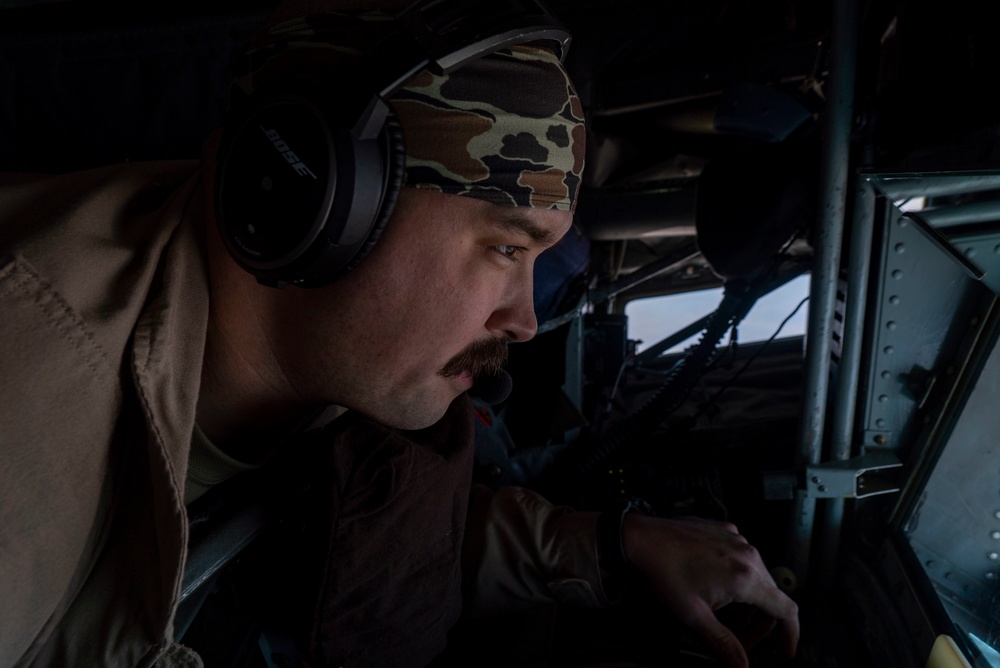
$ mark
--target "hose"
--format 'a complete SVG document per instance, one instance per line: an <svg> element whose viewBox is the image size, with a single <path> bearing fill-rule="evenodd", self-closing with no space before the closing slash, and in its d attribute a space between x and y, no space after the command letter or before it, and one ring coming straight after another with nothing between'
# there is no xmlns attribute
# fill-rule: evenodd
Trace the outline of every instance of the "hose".
<svg viewBox="0 0 1000 668"><path fill-rule="evenodd" d="M698 343L689 350L652 397L641 407L629 416L619 421L594 443L586 447L576 463L568 468L570 472L568 483L573 487L577 487L591 476L593 472L602 468L629 442L637 436L655 429L683 404L690 392L714 359L718 344L729 329L745 315L756 301L757 291L751 289L745 281L728 281L725 285L724 296L719 306L710 318Z"/></svg>

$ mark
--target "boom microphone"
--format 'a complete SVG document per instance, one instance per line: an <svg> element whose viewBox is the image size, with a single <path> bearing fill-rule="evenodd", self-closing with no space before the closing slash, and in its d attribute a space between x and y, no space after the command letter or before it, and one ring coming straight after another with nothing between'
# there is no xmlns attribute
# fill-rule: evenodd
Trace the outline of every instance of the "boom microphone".
<svg viewBox="0 0 1000 668"><path fill-rule="evenodd" d="M498 404L506 400L512 389L513 382L511 377L506 371L501 369L497 375L483 375L477 376L473 388L473 392L483 401L492 405Z"/></svg>

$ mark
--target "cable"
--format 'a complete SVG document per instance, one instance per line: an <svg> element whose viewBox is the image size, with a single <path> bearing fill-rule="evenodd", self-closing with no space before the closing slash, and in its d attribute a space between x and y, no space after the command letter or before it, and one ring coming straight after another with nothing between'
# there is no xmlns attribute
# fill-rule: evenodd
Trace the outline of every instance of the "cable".
<svg viewBox="0 0 1000 668"><path fill-rule="evenodd" d="M755 292L743 281L732 281L727 283L723 298L717 310L712 315L699 342L687 352L655 394L638 410L614 426L594 443L582 449L576 464L568 471L571 485L578 486L594 471L601 467L625 444L640 434L647 433L661 423L683 403L705 370L716 359L716 346L733 324L743 317L756 300Z"/></svg>
<svg viewBox="0 0 1000 668"><path fill-rule="evenodd" d="M731 387L764 350L775 340L782 330L808 300L809 302L809 295L802 299L785 319L780 324L776 330L769 339L765 341L733 376L706 402L702 406L697 413L695 417L699 417L704 414L708 407L716 403L723 393Z"/></svg>

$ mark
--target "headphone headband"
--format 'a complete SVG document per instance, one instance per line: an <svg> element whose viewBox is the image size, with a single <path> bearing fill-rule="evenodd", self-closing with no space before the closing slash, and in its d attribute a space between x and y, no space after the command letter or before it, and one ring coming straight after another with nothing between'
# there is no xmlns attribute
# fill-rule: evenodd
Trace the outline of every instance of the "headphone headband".
<svg viewBox="0 0 1000 668"><path fill-rule="evenodd" d="M374 244L388 220L404 178L405 156L401 136L386 100L416 74L426 69L447 74L470 62L508 46L544 41L562 59L571 43L568 31L536 0L419 0L394 18L392 32L333 74L294 73L252 92L236 112L223 137L216 190L216 217L225 243L235 260L263 283L278 286L290 283L308 287L326 284L354 266ZM330 43L330 35L350 17L323 14L284 31L280 38L247 52L242 76L252 79L271 59L290 52L289 43Z"/></svg>

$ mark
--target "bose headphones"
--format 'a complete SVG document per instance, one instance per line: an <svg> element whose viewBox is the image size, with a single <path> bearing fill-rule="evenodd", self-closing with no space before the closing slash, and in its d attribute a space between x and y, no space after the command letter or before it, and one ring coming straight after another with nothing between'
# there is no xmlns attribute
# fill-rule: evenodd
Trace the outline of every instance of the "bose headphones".
<svg viewBox="0 0 1000 668"><path fill-rule="evenodd" d="M404 179L405 156L401 131L386 100L410 78L427 67L437 74L449 73L469 62L508 46L548 41L562 60L571 40L568 32L537 0L419 0L396 17L394 30L360 57L333 72L294 72L234 102L232 115L223 132L215 190L215 212L221 235L232 257L263 284L277 287L292 284L309 288L328 284L354 267L377 241L390 217ZM246 74L283 49L279 42L248 53Z"/></svg>

